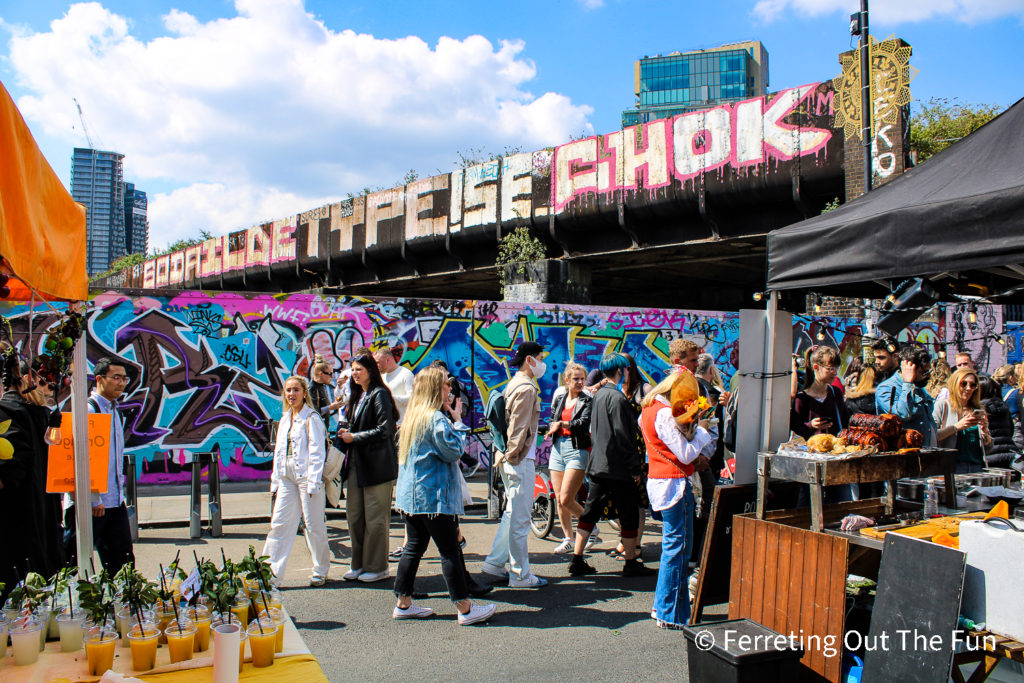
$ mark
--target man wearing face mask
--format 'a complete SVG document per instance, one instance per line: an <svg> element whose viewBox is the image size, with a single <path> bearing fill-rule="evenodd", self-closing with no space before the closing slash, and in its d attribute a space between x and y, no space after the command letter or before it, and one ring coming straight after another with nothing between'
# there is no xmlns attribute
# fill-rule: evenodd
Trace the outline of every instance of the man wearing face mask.
<svg viewBox="0 0 1024 683"><path fill-rule="evenodd" d="M531 572L527 547L535 474L536 447L540 409L539 390L535 380L542 378L547 368L543 360L544 348L536 342L528 341L519 345L515 356L509 365L519 369L503 390L506 405L507 441L505 450L494 454L494 467L498 469L503 482L506 496L505 508L490 552L483 564L482 571L493 576L508 577L510 588L533 588L545 585L547 581Z"/></svg>

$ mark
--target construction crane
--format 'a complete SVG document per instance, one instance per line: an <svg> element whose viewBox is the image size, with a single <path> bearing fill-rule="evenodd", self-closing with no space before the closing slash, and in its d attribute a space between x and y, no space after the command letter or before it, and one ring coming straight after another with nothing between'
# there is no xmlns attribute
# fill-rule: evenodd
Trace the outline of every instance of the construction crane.
<svg viewBox="0 0 1024 683"><path fill-rule="evenodd" d="M91 136L86 122L84 113L76 97L72 97L73 101L75 104L82 127L90 149L96 149Z"/></svg>

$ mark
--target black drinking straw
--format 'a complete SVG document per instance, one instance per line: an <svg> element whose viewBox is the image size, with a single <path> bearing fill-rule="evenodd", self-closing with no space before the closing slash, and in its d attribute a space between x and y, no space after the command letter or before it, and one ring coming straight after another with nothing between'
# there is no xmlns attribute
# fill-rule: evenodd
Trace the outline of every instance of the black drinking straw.
<svg viewBox="0 0 1024 683"><path fill-rule="evenodd" d="M69 608L72 619L74 618L73 605L73 601L71 587L69 582L67 586L68 593L69 597Z"/></svg>
<svg viewBox="0 0 1024 683"><path fill-rule="evenodd" d="M176 601L173 601L173 595L171 600L175 615L175 621L178 625L179 629L179 634L181 633L181 629L180 618ZM161 580L164 584L164 589L166 595L166 583L164 583L164 576L163 578L164 570L163 565L160 563Z"/></svg>

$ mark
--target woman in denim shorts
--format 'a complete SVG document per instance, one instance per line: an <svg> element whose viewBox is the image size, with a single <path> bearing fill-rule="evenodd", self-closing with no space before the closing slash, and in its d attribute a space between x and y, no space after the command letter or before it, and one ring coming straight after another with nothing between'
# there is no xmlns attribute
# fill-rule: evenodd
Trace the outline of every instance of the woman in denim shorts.
<svg viewBox="0 0 1024 683"><path fill-rule="evenodd" d="M562 377L565 391L558 392L552 404L551 421L547 435L553 439L549 462L550 477L557 500L559 521L563 531L563 543L556 548L557 553L572 552L574 539L572 517L582 515L583 508L575 498L583 482L591 444L590 435L591 398L583 391L586 375L585 369L577 363L568 362Z"/></svg>

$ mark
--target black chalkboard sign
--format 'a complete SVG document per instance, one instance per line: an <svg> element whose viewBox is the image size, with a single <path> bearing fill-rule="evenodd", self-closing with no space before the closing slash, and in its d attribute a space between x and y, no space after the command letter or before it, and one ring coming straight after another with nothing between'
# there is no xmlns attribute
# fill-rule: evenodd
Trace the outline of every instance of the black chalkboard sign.
<svg viewBox="0 0 1024 683"><path fill-rule="evenodd" d="M885 537L879 572L877 593L868 634L864 642L864 681L938 682L945 683L949 678L953 655L953 636L959 614L965 569L966 554L954 549L898 534L888 533Z"/></svg>
<svg viewBox="0 0 1024 683"><path fill-rule="evenodd" d="M691 610L690 624L701 623L704 606L728 602L731 576L732 529L734 515L754 512L756 508L757 485L753 484L716 486L701 554L700 571L694 600ZM766 509L787 509L795 506L799 484L779 481L769 484L769 493L766 503Z"/></svg>

